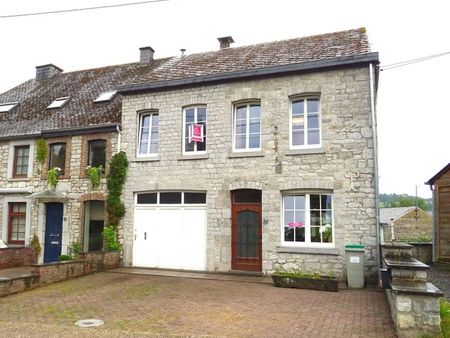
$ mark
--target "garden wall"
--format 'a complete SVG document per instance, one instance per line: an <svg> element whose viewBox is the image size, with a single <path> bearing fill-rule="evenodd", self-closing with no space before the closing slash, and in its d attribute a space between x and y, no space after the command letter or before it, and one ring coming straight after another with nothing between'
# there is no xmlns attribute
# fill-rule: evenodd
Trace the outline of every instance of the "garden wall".
<svg viewBox="0 0 450 338"><path fill-rule="evenodd" d="M0 269L17 267L28 266L37 262L37 257L36 253L34 249L29 247L10 247L6 248L0 248Z"/></svg>

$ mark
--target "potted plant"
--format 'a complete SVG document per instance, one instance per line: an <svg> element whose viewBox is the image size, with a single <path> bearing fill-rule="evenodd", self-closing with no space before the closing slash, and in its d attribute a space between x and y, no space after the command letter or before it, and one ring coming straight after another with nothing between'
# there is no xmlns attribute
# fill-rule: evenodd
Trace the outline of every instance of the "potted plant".
<svg viewBox="0 0 450 338"><path fill-rule="evenodd" d="M90 181L92 186L94 189L98 187L100 184L103 171L103 170L102 166L95 167L87 166L86 170L86 174Z"/></svg>
<svg viewBox="0 0 450 338"><path fill-rule="evenodd" d="M276 287L300 288L305 289L320 290L338 292L338 282L336 278L331 274L327 275L322 275L315 273L307 273L299 271L278 271L272 274L272 279Z"/></svg>

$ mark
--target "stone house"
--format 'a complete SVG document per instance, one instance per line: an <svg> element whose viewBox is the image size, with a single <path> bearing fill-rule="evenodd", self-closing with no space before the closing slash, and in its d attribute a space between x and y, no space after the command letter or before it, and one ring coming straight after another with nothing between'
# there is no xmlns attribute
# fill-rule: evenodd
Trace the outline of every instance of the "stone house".
<svg viewBox="0 0 450 338"><path fill-rule="evenodd" d="M105 219L105 178L101 178L101 185L94 189L86 175L86 166L104 167L104 177L109 171L109 159L120 147L121 98L114 89L119 82L126 80L147 65L134 64L66 73L52 64L36 67L36 77L0 95L0 239L9 247L28 247L35 235L39 241L42 249L38 262L54 262L61 253L65 254L72 243L81 243L85 252L103 249L102 233ZM54 190L47 184L47 171L55 167L59 168L59 181ZM47 154L42 163L37 160L37 152L42 148L47 149ZM39 143L40 138L46 143Z"/></svg>
<svg viewBox="0 0 450 338"><path fill-rule="evenodd" d="M450 261L450 163L449 163L424 184L430 185L433 192L433 261Z"/></svg>
<svg viewBox="0 0 450 338"><path fill-rule="evenodd" d="M221 48L217 51L153 60L153 51L150 47L141 51L156 67L147 73L143 72L130 83L117 87L122 99L122 147L130 161L124 197L127 212L123 222L124 265L131 266L213 271L253 271L267 273L277 270L299 269L304 271L334 274L344 280L346 272L344 247L348 242L365 244L365 273L368 278L374 278L377 272L377 185L375 105L378 73L378 54L370 51L365 29L347 31L236 48L231 47L232 37L219 38Z"/></svg>
<svg viewBox="0 0 450 338"><path fill-rule="evenodd" d="M380 208L380 222L384 229L384 241L390 241L392 238L391 226L393 226L394 234L395 241L409 241L413 242L422 241L431 241L432 237L432 215L418 207L410 207Z"/></svg>

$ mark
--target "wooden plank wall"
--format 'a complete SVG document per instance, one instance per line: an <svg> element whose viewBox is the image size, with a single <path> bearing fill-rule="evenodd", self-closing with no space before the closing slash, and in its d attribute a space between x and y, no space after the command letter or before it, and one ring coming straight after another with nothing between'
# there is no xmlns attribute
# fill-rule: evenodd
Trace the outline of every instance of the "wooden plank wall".
<svg viewBox="0 0 450 338"><path fill-rule="evenodd" d="M438 255L437 260L450 261L450 169L435 181L436 197L435 210L437 230L436 236L436 244L437 246L436 251Z"/></svg>

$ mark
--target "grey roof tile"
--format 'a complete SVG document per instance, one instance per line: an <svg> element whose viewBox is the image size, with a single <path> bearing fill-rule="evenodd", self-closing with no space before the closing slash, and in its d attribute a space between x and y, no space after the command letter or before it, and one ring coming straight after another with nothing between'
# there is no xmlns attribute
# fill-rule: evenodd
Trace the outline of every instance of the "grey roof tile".
<svg viewBox="0 0 450 338"><path fill-rule="evenodd" d="M154 60L151 64L133 63L59 74L47 80L41 81L30 80L0 95L0 103L17 101L21 104L8 113L0 113L0 138L38 134L42 130L56 130L64 128L77 128L121 122L121 95L116 95L111 102L93 103L101 92L113 89L120 85L190 78L219 73L235 72L274 66L295 64L345 56L353 56L371 52L364 28L339 32L234 48L228 48L216 51ZM45 109L53 100L64 96L70 96L70 101L60 109Z"/></svg>

